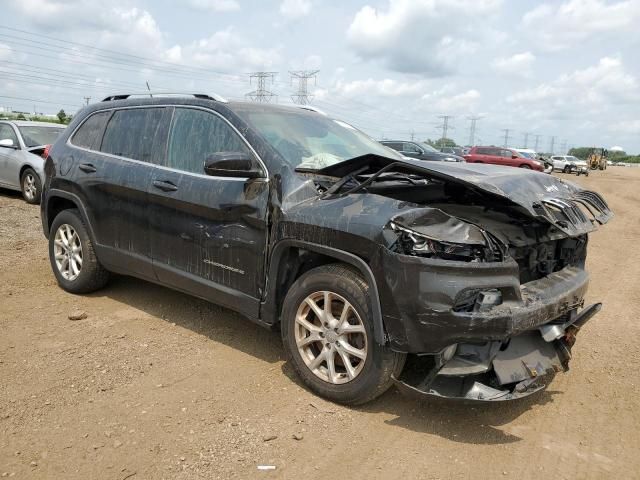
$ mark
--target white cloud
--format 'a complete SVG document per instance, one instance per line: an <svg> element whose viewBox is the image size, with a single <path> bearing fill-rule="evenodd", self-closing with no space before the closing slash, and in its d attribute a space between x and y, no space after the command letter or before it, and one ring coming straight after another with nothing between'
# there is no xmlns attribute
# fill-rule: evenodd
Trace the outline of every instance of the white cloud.
<svg viewBox="0 0 640 480"><path fill-rule="evenodd" d="M185 64L211 68L226 72L245 72L253 70L272 69L282 61L281 48L262 48L251 46L232 26L214 33L210 36L180 47L180 58ZM176 53L176 46L165 53Z"/></svg>
<svg viewBox="0 0 640 480"><path fill-rule="evenodd" d="M421 109L427 108L430 112L434 113L438 112L450 114L456 114L472 112L480 99L481 95L479 91L472 89L459 93L448 95L448 88L444 88L437 91L423 95L422 99L425 105L421 105Z"/></svg>
<svg viewBox="0 0 640 480"><path fill-rule="evenodd" d="M283 0L279 8L280 13L288 20L294 20L309 15L312 9L312 5L310 0Z"/></svg>
<svg viewBox="0 0 640 480"><path fill-rule="evenodd" d="M217 12L222 12L235 11L240 9L240 4L235 0L188 0L188 5L197 10Z"/></svg>
<svg viewBox="0 0 640 480"><path fill-rule="evenodd" d="M11 47L5 44L0 43L0 59L8 59L12 56L12 51Z"/></svg>
<svg viewBox="0 0 640 480"><path fill-rule="evenodd" d="M613 132L618 133L634 135L640 135L640 120L637 119L633 120L628 120L616 122L609 126L609 130Z"/></svg>
<svg viewBox="0 0 640 480"><path fill-rule="evenodd" d="M626 72L620 58L604 57L594 66L567 74L563 74L552 82L542 83L535 87L511 94L507 98L507 102L514 104L539 104L544 101L546 108L554 107L572 109L576 106L582 108L586 105L601 107L614 104L622 104L640 100L640 92L637 78Z"/></svg>
<svg viewBox="0 0 640 480"><path fill-rule="evenodd" d="M591 38L597 39L600 34L621 34L627 32L638 32L637 26L640 19L640 3L636 0L630 0L614 2L606 2L602 0L570 0L561 4L543 4L526 13L523 17L523 23L526 31L532 32L533 38L538 38L548 49L564 49L581 41Z"/></svg>
<svg viewBox="0 0 640 480"><path fill-rule="evenodd" d="M340 80L337 81L331 90L348 97L358 96L364 94L374 94L386 97L394 97L411 96L416 97L420 96L425 89L425 81L405 82L389 79L375 80L370 78L365 80L356 80L347 82Z"/></svg>
<svg viewBox="0 0 640 480"><path fill-rule="evenodd" d="M399 71L440 75L451 70L461 58L478 50L478 39L491 37L496 32L487 26L487 16L497 11L501 0L388 0L387 10L377 9L368 5L358 11L348 29L347 36L350 44L359 56L367 60L379 60L391 69ZM483 28L478 28L478 18L482 18Z"/></svg>
<svg viewBox="0 0 640 480"><path fill-rule="evenodd" d="M518 53L508 57L501 57L494 60L491 65L497 71L501 73L515 75L529 75L531 72L531 68L536 58L532 53L527 51L527 52Z"/></svg>

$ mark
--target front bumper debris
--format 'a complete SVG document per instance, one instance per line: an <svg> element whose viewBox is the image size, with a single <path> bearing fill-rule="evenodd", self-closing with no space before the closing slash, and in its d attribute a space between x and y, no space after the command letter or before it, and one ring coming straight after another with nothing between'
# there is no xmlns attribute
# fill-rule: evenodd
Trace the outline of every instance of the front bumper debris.
<svg viewBox="0 0 640 480"><path fill-rule="evenodd" d="M445 360L442 355L428 356L412 356L401 374L395 381L401 390L414 394L469 401L503 401L523 398L544 389L557 373L567 371L576 335L580 329L602 306L598 303L582 309L579 313L575 309L563 319L517 335L505 341L490 341L483 344L459 344L454 355Z"/></svg>

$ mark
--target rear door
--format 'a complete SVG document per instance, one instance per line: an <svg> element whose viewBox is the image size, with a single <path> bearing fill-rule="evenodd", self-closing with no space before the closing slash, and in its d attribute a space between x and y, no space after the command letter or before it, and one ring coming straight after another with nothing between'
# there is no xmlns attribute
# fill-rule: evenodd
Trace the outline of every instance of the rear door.
<svg viewBox="0 0 640 480"><path fill-rule="evenodd" d="M504 165L511 166L516 166L516 167L520 165L520 162L517 157L517 155L515 159L513 158L515 154L513 151L506 149L502 149L501 152L502 161Z"/></svg>
<svg viewBox="0 0 640 480"><path fill-rule="evenodd" d="M252 156L258 166L259 161L237 131L220 115L208 110L176 106L172 118L165 164L154 171L148 192L151 209L150 224L151 246L155 273L160 281L173 287L239 311L249 316L256 317L265 282L265 252L267 237L267 207L270 183L264 178L256 179L207 176L204 172L204 160L211 154L221 152L243 152Z"/></svg>
<svg viewBox="0 0 640 480"><path fill-rule="evenodd" d="M99 258L107 267L119 272L131 273L144 278L154 279L151 257L151 243L149 235L149 210L147 192L155 164L162 161L171 111L170 107L146 107L142 108L129 108L97 113L88 118L71 139L71 143L79 148L75 151L72 159L74 180L86 209L94 235Z"/></svg>

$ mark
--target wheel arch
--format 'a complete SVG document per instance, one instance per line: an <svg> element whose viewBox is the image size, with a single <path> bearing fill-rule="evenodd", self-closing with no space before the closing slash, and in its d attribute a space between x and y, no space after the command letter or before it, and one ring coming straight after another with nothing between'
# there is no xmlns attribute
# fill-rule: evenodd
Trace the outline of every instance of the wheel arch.
<svg viewBox="0 0 640 480"><path fill-rule="evenodd" d="M372 271L363 259L349 252L313 243L295 240L281 240L273 249L269 266L265 299L261 306L261 319L268 324L274 325L278 323L282 309L282 303L290 287L297 278L310 269L321 265L338 262L350 265L356 269L363 277L371 290L371 309L373 317L374 340L381 345L385 345L386 339L377 284ZM305 257L304 261L300 262L300 257Z"/></svg>
<svg viewBox="0 0 640 480"><path fill-rule="evenodd" d="M24 172L28 169L29 169L33 170L40 180L42 183L42 178L40 178L40 173L39 175L37 168L32 165L28 163L26 163L21 166L19 171L18 182L21 187L22 187L22 179Z"/></svg>
<svg viewBox="0 0 640 480"><path fill-rule="evenodd" d="M53 221L60 212L70 209L78 209L89 234L90 238L94 245L96 244L94 234L85 208L79 197L69 192L57 190L49 190L46 196L46 205L42 207L43 219L43 227L45 231L45 236L48 238Z"/></svg>

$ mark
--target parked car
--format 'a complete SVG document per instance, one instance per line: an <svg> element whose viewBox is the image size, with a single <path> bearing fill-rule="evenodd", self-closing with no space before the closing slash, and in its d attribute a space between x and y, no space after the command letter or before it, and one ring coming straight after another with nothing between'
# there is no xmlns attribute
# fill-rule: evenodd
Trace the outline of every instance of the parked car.
<svg viewBox="0 0 640 480"><path fill-rule="evenodd" d="M303 107L225 101L221 96L198 96L141 98L119 95L82 109L48 153L41 216L54 275L61 288L75 294L94 292L107 284L111 272L142 278L226 306L265 327L279 329L290 364L313 392L337 402L356 405L377 397L393 384L426 395L485 401L513 400L543 389L557 371L566 370L577 331L600 309L600 303L583 307L589 278L585 266L588 233L613 216L602 196L559 179L500 166L408 160L349 125Z"/></svg>
<svg viewBox="0 0 640 480"><path fill-rule="evenodd" d="M453 154L443 153L439 151L427 144L409 141L384 140L380 142L384 145L393 149L399 152L404 156L421 160L434 161L459 162L465 162L464 158Z"/></svg>
<svg viewBox="0 0 640 480"><path fill-rule="evenodd" d="M523 156L532 160L536 160L542 163L544 172L550 174L553 170L553 166L552 162L546 159L533 150L531 149L521 149L514 149Z"/></svg>
<svg viewBox="0 0 640 480"><path fill-rule="evenodd" d="M442 147L440 150L442 153L455 155L461 157L465 154L464 149L461 147Z"/></svg>
<svg viewBox="0 0 640 480"><path fill-rule="evenodd" d="M583 172L585 169L588 170L588 166L587 162L578 158L574 156L566 155L553 155L551 159L553 166L554 171L561 171L564 173L572 173Z"/></svg>
<svg viewBox="0 0 640 480"><path fill-rule="evenodd" d="M21 191L24 199L29 203L34 204L39 203L44 179L44 160L42 156L46 147L54 142L60 134L64 131L64 127L56 124L40 122L20 121L0 121L0 187Z"/></svg>
<svg viewBox="0 0 640 480"><path fill-rule="evenodd" d="M539 171L544 171L544 165L541 161L528 158L523 155L514 149L499 147L492 147L474 146L464 157L468 163L484 163L523 168Z"/></svg>

